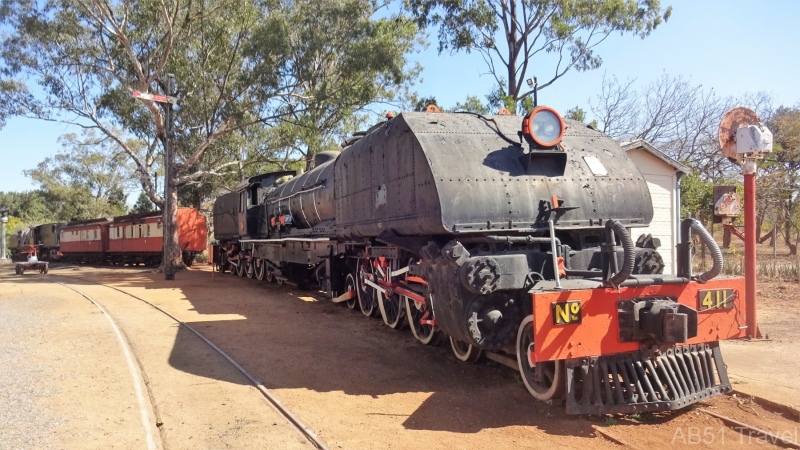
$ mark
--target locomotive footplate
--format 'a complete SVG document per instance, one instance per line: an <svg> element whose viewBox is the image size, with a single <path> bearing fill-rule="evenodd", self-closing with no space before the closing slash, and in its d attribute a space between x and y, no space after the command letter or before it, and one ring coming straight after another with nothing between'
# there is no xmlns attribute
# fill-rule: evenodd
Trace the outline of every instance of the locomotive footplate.
<svg viewBox="0 0 800 450"><path fill-rule="evenodd" d="M566 365L567 398L566 408L568 414L625 414L679 409L704 399L731 392L731 387L718 342L672 347L658 354L636 351L603 356L568 359Z"/></svg>

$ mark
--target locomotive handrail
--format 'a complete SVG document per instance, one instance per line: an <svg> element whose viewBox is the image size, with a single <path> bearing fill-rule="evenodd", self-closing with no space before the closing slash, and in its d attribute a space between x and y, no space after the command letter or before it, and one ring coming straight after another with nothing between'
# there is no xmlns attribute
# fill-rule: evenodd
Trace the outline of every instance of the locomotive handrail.
<svg viewBox="0 0 800 450"><path fill-rule="evenodd" d="M516 244L551 243L550 237L517 236L510 236L488 235L486 236L479 236L460 238L459 241L463 243L497 243ZM561 244L560 239L556 238L557 245Z"/></svg>
<svg viewBox="0 0 800 450"><path fill-rule="evenodd" d="M300 194L313 191L325 187L323 182L319 182L315 184L317 185L312 185L312 187L301 190L293 193L286 196L275 199L271 199L265 202L267 204L271 204L278 203L284 200L289 199Z"/></svg>

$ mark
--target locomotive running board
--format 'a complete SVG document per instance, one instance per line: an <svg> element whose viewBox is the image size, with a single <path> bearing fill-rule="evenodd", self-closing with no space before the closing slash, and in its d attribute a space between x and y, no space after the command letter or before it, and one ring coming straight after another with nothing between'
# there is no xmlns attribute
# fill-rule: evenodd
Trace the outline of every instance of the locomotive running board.
<svg viewBox="0 0 800 450"><path fill-rule="evenodd" d="M718 341L706 344L696 344L670 348L658 356L647 357L640 352L632 352L596 357L588 357L566 360L567 403L566 409L568 414L623 414L675 410L708 398L729 393L732 389L722 357Z"/></svg>

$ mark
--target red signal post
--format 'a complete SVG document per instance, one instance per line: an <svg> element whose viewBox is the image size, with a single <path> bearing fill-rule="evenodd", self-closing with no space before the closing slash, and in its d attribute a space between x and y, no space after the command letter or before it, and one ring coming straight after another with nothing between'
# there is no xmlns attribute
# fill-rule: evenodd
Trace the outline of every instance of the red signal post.
<svg viewBox="0 0 800 450"><path fill-rule="evenodd" d="M745 288L747 333L749 338L755 338L759 337L757 321L757 302L756 287L757 283L756 256L756 242L757 238L756 227L756 162L747 160L743 165L744 187L744 220L745 230L744 234L745 240Z"/></svg>

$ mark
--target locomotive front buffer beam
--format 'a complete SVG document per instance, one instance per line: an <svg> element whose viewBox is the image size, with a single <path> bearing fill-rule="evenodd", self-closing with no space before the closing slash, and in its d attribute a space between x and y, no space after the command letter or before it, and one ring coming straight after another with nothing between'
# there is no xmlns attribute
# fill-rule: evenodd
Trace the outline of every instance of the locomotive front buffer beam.
<svg viewBox="0 0 800 450"><path fill-rule="evenodd" d="M566 370L566 407L569 414L637 413L679 409L703 399L731 392L731 386L719 346L719 341L746 337L747 331L744 299L745 279L738 277L713 279L706 282L667 283L609 289L587 280L566 280L558 290L552 281L539 283L531 292L533 307L533 344L528 350L531 363L557 362Z"/></svg>

